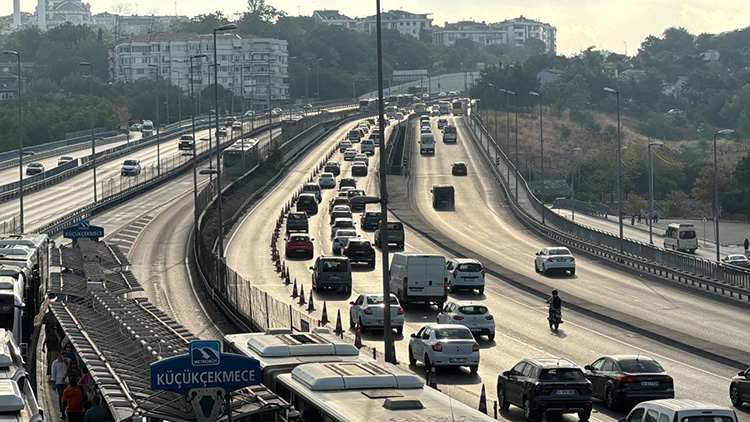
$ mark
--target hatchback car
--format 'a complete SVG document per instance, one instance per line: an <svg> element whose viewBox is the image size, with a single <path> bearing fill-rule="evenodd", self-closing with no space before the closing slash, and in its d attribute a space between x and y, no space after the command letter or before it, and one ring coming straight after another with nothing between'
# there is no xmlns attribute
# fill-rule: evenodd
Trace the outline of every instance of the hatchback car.
<svg viewBox="0 0 750 422"><path fill-rule="evenodd" d="M750 402L750 367L742 371L741 371L734 377L732 379L729 390L730 400L733 405L737 407L741 406L743 402Z"/></svg>
<svg viewBox="0 0 750 422"><path fill-rule="evenodd" d="M339 162L334 161L327 161L324 167L324 172L330 173L334 175L335 176L339 176L341 171Z"/></svg>
<svg viewBox="0 0 750 422"><path fill-rule="evenodd" d="M355 229L342 228L342 229L337 229L332 240L332 252L336 255L340 255L344 246L347 244L349 238L355 238L359 236Z"/></svg>
<svg viewBox="0 0 750 422"><path fill-rule="evenodd" d="M378 329L382 329L384 325L384 294L362 294L354 301L350 302L349 319L351 329L355 328L356 324L358 323L362 331L373 328ZM391 294L389 303L390 307L391 323L391 327L396 330L398 334L403 334L404 316L404 311L395 295Z"/></svg>
<svg viewBox="0 0 750 422"><path fill-rule="evenodd" d="M320 188L329 189L334 188L336 187L336 183L335 176L331 173L329 173L325 172L327 173L323 173L319 176L318 183L318 184Z"/></svg>
<svg viewBox="0 0 750 422"><path fill-rule="evenodd" d="M485 287L485 270L482 264L477 259L457 258L447 261L446 266L446 276L448 280L448 289L452 293L462 289L467 290L478 290L482 295Z"/></svg>
<svg viewBox="0 0 750 422"><path fill-rule="evenodd" d="M330 215L330 220L329 224L333 224L337 218L347 218L352 219L352 211L348 205L339 205L332 208Z"/></svg>
<svg viewBox="0 0 750 422"><path fill-rule="evenodd" d="M350 259L351 263L358 263L363 262L367 264L370 268L374 268L376 263L375 251L368 239L358 237L360 238L349 238L343 250L343 255Z"/></svg>
<svg viewBox="0 0 750 422"><path fill-rule="evenodd" d="M349 201L347 197L345 196L334 196L329 203L329 213L332 212L335 207L340 205L344 205L349 206Z"/></svg>
<svg viewBox="0 0 750 422"><path fill-rule="evenodd" d="M582 370L572 361L562 358L542 358L538 359L524 359L511 369L498 375L497 386L498 407L502 409L508 409L511 404L522 407L526 420L536 420L541 413L551 414L577 413L580 421L585 422L589 420L592 411L591 390L591 384L586 378Z"/></svg>
<svg viewBox="0 0 750 422"><path fill-rule="evenodd" d="M58 158L57 165L60 166L61 166L70 162L74 161L74 157L65 155L67 156L62 156Z"/></svg>
<svg viewBox="0 0 750 422"><path fill-rule="evenodd" d="M322 200L322 194L320 185L317 183L307 183L303 185L302 192L305 193L309 193L315 195L317 202L321 202Z"/></svg>
<svg viewBox="0 0 750 422"><path fill-rule="evenodd" d="M299 212L305 212L309 215L317 214L318 210L318 203L317 199L315 195L311 193L304 193L299 195L296 205L296 210Z"/></svg>
<svg viewBox="0 0 750 422"><path fill-rule="evenodd" d="M369 159L366 154L360 153L358 153L354 158L353 160L355 163L360 162L364 163L367 166L369 166Z"/></svg>
<svg viewBox="0 0 750 422"><path fill-rule="evenodd" d="M405 234L404 230L403 223L399 222L390 221L387 223L388 231L387 235L388 237L388 244L395 244L399 248L403 248L405 241ZM375 233L374 239L376 247L382 247L381 240L381 232L379 227Z"/></svg>
<svg viewBox="0 0 750 422"><path fill-rule="evenodd" d="M740 267L745 268L750 268L750 262L746 256L739 254L732 254L728 255L722 259L722 262L726 264Z"/></svg>
<svg viewBox="0 0 750 422"><path fill-rule="evenodd" d="M438 118L437 125L438 129L442 129L448 124L448 120L445 118L440 118L439 120Z"/></svg>
<svg viewBox="0 0 750 422"><path fill-rule="evenodd" d="M352 176L363 177L367 176L368 172L368 168L366 164L359 162L357 162L352 165L351 172Z"/></svg>
<svg viewBox="0 0 750 422"><path fill-rule="evenodd" d="M341 191L343 187L347 187L356 188L357 183L355 178L343 178L339 180L339 191Z"/></svg>
<svg viewBox="0 0 750 422"><path fill-rule="evenodd" d="M341 141L339 144L339 152L343 153L348 149L352 148L352 144L350 141L346 140L345 141Z"/></svg>
<svg viewBox="0 0 750 422"><path fill-rule="evenodd" d="M355 229L355 222L350 218L337 218L333 223L331 229L331 238L334 238L337 230L344 228L351 229Z"/></svg>
<svg viewBox="0 0 750 422"><path fill-rule="evenodd" d="M348 149L344 151L344 160L347 161L353 161L358 152L357 151L356 149L352 148L348 148Z"/></svg>
<svg viewBox="0 0 750 422"><path fill-rule="evenodd" d="M135 158L131 158L124 160L123 164L121 167L121 176L129 176L138 175L141 173L141 169L140 160Z"/></svg>
<svg viewBox="0 0 750 422"><path fill-rule="evenodd" d="M434 324L425 326L416 333L411 334L408 349L409 361L410 365L416 365L417 361L423 362L427 371L430 371L432 367L447 366L468 366L472 374L478 371L480 357L479 346L469 329L463 326L450 324Z"/></svg>
<svg viewBox="0 0 750 422"><path fill-rule="evenodd" d="M536 272L540 272L546 275L551 271L555 270L564 271L562 272L568 271L571 275L575 275L575 259L568 248L562 247L546 247L536 254L535 262L534 264Z"/></svg>
<svg viewBox="0 0 750 422"><path fill-rule="evenodd" d="M468 172L467 166L466 163L462 162L454 162L452 165L452 175L455 176L466 176Z"/></svg>
<svg viewBox="0 0 750 422"><path fill-rule="evenodd" d="M376 229L379 227L381 219L381 212L377 211L369 211L361 214L360 219L360 227L364 230L371 230Z"/></svg>
<svg viewBox="0 0 750 422"><path fill-rule="evenodd" d="M32 162L27 165L26 170L26 175L32 175L44 173L45 169L44 165L40 163L36 162Z"/></svg>
<svg viewBox="0 0 750 422"><path fill-rule="evenodd" d="M337 257L321 256L316 259L314 266L309 267L312 272L312 287L315 292L321 289L339 289L344 290L347 294L351 294L352 284L352 278L351 265L349 259L345 257Z"/></svg>
<svg viewBox="0 0 750 422"><path fill-rule="evenodd" d="M307 234L292 234L286 239L285 250L285 256L290 257L296 255L302 255L311 258L314 256L314 248L313 239Z"/></svg>
<svg viewBox="0 0 750 422"><path fill-rule="evenodd" d="M603 400L609 409L616 409L622 402L637 402L649 400L674 398L674 385L673 380L656 360L644 355L613 355L599 358L591 364L584 367L586 376L592 385L592 397Z"/></svg>
<svg viewBox="0 0 750 422"><path fill-rule="evenodd" d="M483 304L478 302L447 302L437 316L437 324L457 324L466 326L475 336L486 335L489 341L493 341L495 337L495 325L494 318L487 307Z"/></svg>

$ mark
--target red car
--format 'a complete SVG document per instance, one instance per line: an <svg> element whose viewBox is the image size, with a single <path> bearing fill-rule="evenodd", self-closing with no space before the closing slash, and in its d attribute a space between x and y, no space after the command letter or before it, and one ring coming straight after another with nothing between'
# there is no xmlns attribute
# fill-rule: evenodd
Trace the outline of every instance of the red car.
<svg viewBox="0 0 750 422"><path fill-rule="evenodd" d="M466 176L467 174L467 167L466 163L462 162L454 162L452 165L452 175L456 176L461 175Z"/></svg>
<svg viewBox="0 0 750 422"><path fill-rule="evenodd" d="M311 258L314 256L314 251L313 238L312 240L308 234L292 234L286 239L285 254L288 257L296 255L302 255Z"/></svg>
<svg viewBox="0 0 750 422"><path fill-rule="evenodd" d="M339 163L335 161L329 161L325 164L324 171L325 172L329 172L334 174L334 176L339 176L341 172Z"/></svg>

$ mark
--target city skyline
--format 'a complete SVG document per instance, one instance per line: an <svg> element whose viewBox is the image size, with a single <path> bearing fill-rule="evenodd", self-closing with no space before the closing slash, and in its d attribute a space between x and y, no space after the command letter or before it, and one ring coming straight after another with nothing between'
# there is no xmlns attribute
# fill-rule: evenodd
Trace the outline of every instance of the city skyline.
<svg viewBox="0 0 750 422"><path fill-rule="evenodd" d="M436 0L428 2L413 2L406 6L396 1L382 1L381 6L384 10L401 9L416 13L432 13L433 25L442 26L447 22L466 20L495 22L522 16L554 25L558 29L557 54L572 55L591 46L620 53L635 54L645 38L650 35L660 36L666 28L674 26L683 27L694 34L723 32L743 28L750 25L750 2L743 0L726 0L720 9L716 7L716 3L705 0L662 0L658 2L648 2L644 0L610 2L606 5L594 0L542 1L525 2L518 0L511 0L500 6L491 2L472 0L458 4L448 0ZM112 12L116 5L129 5L128 13L174 15L176 10L178 14L193 16L221 11L228 16L247 10L247 3L243 0L215 0L210 7L198 0L182 0L156 8L143 2L122 0L92 0L91 13ZM354 3L341 0L314 0L303 4L298 0L275 0L267 3L291 15L311 16L314 10L335 9L351 17L363 17L374 14L374 8L363 7L361 2ZM21 11L34 12L36 1L21 2ZM7 1L0 8L0 15L12 14L12 2Z"/></svg>

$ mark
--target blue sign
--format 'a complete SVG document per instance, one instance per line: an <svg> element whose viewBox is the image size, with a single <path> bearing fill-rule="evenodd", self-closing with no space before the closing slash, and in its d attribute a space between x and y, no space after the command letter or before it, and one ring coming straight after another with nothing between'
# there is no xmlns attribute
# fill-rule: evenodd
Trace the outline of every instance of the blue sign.
<svg viewBox="0 0 750 422"><path fill-rule="evenodd" d="M166 390L180 392L186 394L192 388L223 388L227 393L249 386L261 384L261 374L259 361L249 357L233 354L226 354L221 352L221 343L217 341L192 341L189 348L189 354L177 356L155 362L150 365L150 374L151 390Z"/></svg>
<svg viewBox="0 0 750 422"><path fill-rule="evenodd" d="M87 238L93 241L97 241L104 236L104 229L105 228L91 225L88 220L81 220L76 225L63 229L63 237L74 240L81 238Z"/></svg>

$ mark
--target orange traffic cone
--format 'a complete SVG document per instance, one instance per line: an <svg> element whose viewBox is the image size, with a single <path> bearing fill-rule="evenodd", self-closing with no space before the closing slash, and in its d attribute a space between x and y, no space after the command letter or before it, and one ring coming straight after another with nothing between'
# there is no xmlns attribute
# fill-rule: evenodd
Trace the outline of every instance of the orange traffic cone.
<svg viewBox="0 0 750 422"><path fill-rule="evenodd" d="M437 390L438 388L437 382L437 378L435 366L431 366L431 368L428 377L428 386Z"/></svg>
<svg viewBox="0 0 750 422"><path fill-rule="evenodd" d="M337 312L337 318L336 323L335 332L340 335L343 333L342 323L341 319L340 308ZM324 310L325 308L325 301L324 303Z"/></svg>
<svg viewBox="0 0 750 422"><path fill-rule="evenodd" d="M297 281L295 277L294 282L292 294L292 298L297 298L298 296L298 292Z"/></svg>
<svg viewBox="0 0 750 422"><path fill-rule="evenodd" d="M326 324L329 322L328 317L326 303L326 301L324 301L323 307L322 311L321 322L324 326Z"/></svg>
<svg viewBox="0 0 750 422"><path fill-rule="evenodd" d="M363 346L361 337L361 333L359 324L357 324L356 329L355 339L354 344L358 349L362 347Z"/></svg>
<svg viewBox="0 0 750 422"><path fill-rule="evenodd" d="M282 261L281 266L281 272L282 278L284 275L286 270L285 261Z"/></svg>
<svg viewBox="0 0 750 422"><path fill-rule="evenodd" d="M545 410L542 414L541 422L547 422L547 413Z"/></svg>
<svg viewBox="0 0 750 422"><path fill-rule="evenodd" d="M304 291L304 285L302 284L300 288L299 305L305 305L306 303Z"/></svg>
<svg viewBox="0 0 750 422"><path fill-rule="evenodd" d="M487 415L487 402L485 389L485 385L483 383L482 387L479 404L478 410L483 413Z"/></svg>
<svg viewBox="0 0 750 422"><path fill-rule="evenodd" d="M314 303L313 292L311 289L310 292L309 298L307 311L310 312L311 312L315 310Z"/></svg>

